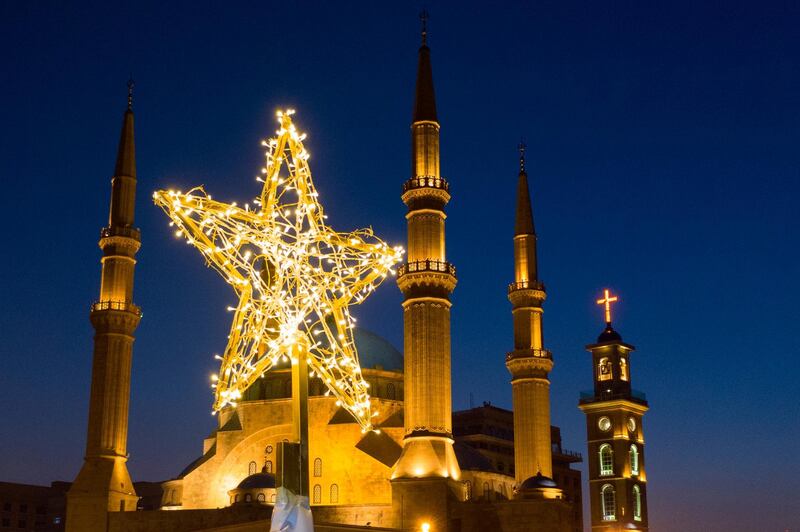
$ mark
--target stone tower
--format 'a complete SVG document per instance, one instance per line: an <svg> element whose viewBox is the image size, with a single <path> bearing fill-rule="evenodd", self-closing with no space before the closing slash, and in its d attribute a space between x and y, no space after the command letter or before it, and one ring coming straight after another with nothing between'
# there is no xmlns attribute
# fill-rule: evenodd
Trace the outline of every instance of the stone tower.
<svg viewBox="0 0 800 532"><path fill-rule="evenodd" d="M595 343L586 346L591 353L594 370L594 391L581 394L579 408L586 414L587 424L589 484L592 531L608 531L621 529L648 531L643 426L642 419L649 406L644 395L631 389L630 355L634 350L634 346L624 343L621 337L611 326L608 310L606 327Z"/></svg>
<svg viewBox="0 0 800 532"><path fill-rule="evenodd" d="M402 186L402 200L407 205L408 243L407 263L398 269L398 285L403 294L404 336L404 418L405 434L402 453L393 469L393 500L407 512L414 507L416 514L425 513L428 506L434 511L446 511L447 479L460 479L460 471L453 448L451 398L451 381L450 296L456 284L455 269L445 258L445 206L450 199L449 184L440 174L439 147L440 125L437 116L429 48L426 43L425 17L423 17L422 43L419 51L415 98L411 128L411 176Z"/></svg>
<svg viewBox="0 0 800 532"><path fill-rule="evenodd" d="M449 477L458 478L460 473L454 452L451 424L450 304L449 297L456 284L455 269L445 258L445 206L450 199L448 182L440 175L439 152L439 123L437 117L429 49L423 29L423 41L420 48L412 126L412 155L411 178L403 184L402 199L408 208L408 262L398 269L398 285L403 293L405 378L404 406L405 436L402 454L394 469L393 478Z"/></svg>
<svg viewBox="0 0 800 532"><path fill-rule="evenodd" d="M95 331L86 451L84 463L68 494L66 527L70 531L106 531L108 511L134 511L138 500L126 465L128 418L132 350L135 330L141 318L141 310L132 303L135 255L140 246L140 231L134 227L136 176L131 81L129 85L128 106L124 114L112 185L109 224L101 230L99 245L103 252L100 297L91 307L90 319Z"/></svg>
<svg viewBox="0 0 800 532"><path fill-rule="evenodd" d="M514 240L515 278L508 288L508 297L512 305L514 340L514 349L506 355L506 366L511 375L514 421L515 478L518 489L524 488L526 480L544 477L549 480L552 476L552 457L550 431L549 373L553 367L552 354L544 348L542 326L542 306L546 296L544 284L538 279L537 240L534 224L525 163L524 145L520 145L520 169L518 178L517 199Z"/></svg>

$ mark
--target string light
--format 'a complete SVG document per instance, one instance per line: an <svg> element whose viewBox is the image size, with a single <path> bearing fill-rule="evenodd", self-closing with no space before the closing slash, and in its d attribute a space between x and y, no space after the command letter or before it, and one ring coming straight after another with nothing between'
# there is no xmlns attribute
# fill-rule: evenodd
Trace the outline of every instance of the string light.
<svg viewBox="0 0 800 532"><path fill-rule="evenodd" d="M219 375L212 376L215 412L240 400L245 390L279 360L308 354L310 370L322 380L341 406L351 413L365 431L372 429L368 384L362 377L353 335L354 320L348 306L360 303L382 282L402 256L403 248L389 246L374 235L370 228L339 234L328 227L308 166L309 154L302 144L305 134L298 133L291 119L292 110L276 113L280 127L275 138L264 141L266 162L258 181L264 183L261 196L243 208L213 200L201 186L186 192L161 190L154 193L153 200L169 216L176 235L198 249L210 267L218 271L239 296L226 348L222 357Z"/></svg>

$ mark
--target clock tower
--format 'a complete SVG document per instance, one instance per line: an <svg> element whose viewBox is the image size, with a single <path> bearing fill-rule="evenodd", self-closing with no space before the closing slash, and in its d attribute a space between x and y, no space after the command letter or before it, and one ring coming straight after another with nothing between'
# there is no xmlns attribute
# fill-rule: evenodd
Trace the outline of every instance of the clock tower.
<svg viewBox="0 0 800 532"><path fill-rule="evenodd" d="M633 530L648 531L648 525L643 426L642 420L649 407L644 395L632 389L630 358L635 346L623 342L621 335L611 327L611 304L619 300L605 289L603 298L597 303L605 306L606 326L595 343L585 346L592 355L594 387L593 391L581 393L579 408L586 414L587 426L589 480L592 531Z"/></svg>

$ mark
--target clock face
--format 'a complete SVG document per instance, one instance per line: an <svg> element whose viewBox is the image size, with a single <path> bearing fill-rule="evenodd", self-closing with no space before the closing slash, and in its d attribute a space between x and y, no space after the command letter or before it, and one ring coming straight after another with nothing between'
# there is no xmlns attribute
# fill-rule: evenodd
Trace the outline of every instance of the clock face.
<svg viewBox="0 0 800 532"><path fill-rule="evenodd" d="M636 428L636 422L634 418L633 417L629 417L627 423L628 430L632 433L635 432Z"/></svg>
<svg viewBox="0 0 800 532"><path fill-rule="evenodd" d="M601 417L598 421L598 427L603 431L608 431L611 427L611 422L609 418L607 417Z"/></svg>

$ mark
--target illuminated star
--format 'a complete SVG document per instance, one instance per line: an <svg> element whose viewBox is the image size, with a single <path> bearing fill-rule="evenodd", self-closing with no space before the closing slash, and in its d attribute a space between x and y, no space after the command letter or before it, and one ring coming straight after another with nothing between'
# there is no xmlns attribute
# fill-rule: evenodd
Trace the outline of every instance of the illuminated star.
<svg viewBox="0 0 800 532"><path fill-rule="evenodd" d="M306 356L310 367L365 430L371 428L368 384L363 380L353 337L354 321L347 307L361 302L378 286L402 256L402 248L392 248L377 238L369 228L340 234L328 227L312 181L308 161L309 156L302 143L305 136L298 133L291 120L292 111L277 113L280 126L276 138L261 143L266 147L266 165L258 179L264 183L261 196L242 207L213 200L200 186L187 192L161 191L154 193L154 202L166 212L176 227L176 236L183 236L202 253L208 265L218 271L233 287L239 297L228 341L215 382L215 411L236 403L248 387L282 357Z"/></svg>

